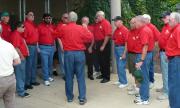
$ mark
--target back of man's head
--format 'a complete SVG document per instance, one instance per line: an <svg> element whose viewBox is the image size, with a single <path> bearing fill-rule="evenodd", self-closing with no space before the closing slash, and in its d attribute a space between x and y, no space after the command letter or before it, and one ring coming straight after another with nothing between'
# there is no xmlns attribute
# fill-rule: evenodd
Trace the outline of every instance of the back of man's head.
<svg viewBox="0 0 180 108"><path fill-rule="evenodd" d="M77 12L76 14L74 11L71 11L69 14L69 21L72 22L77 22L78 18Z"/></svg>

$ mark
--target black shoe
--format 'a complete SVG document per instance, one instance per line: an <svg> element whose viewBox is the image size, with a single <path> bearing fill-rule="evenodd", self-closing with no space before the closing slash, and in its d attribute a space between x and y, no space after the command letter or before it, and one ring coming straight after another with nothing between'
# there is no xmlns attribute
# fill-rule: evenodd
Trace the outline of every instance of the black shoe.
<svg viewBox="0 0 180 108"><path fill-rule="evenodd" d="M101 83L106 83L110 81L111 80L104 79L99 82Z"/></svg>
<svg viewBox="0 0 180 108"><path fill-rule="evenodd" d="M103 77L104 76L100 75L95 78L97 79L102 79Z"/></svg>
<svg viewBox="0 0 180 108"><path fill-rule="evenodd" d="M25 98L30 97L30 94L29 93L24 93L24 95L19 97Z"/></svg>
<svg viewBox="0 0 180 108"><path fill-rule="evenodd" d="M33 82L35 83L31 83L31 85L35 86L39 86L41 84L38 82Z"/></svg>
<svg viewBox="0 0 180 108"><path fill-rule="evenodd" d="M93 76L89 76L87 77L91 80L94 80Z"/></svg>
<svg viewBox="0 0 180 108"><path fill-rule="evenodd" d="M58 76L58 74L56 70L54 70L53 73L54 76Z"/></svg>
<svg viewBox="0 0 180 108"><path fill-rule="evenodd" d="M79 100L79 104L82 105L83 105L88 101L85 99L81 100Z"/></svg>
<svg viewBox="0 0 180 108"><path fill-rule="evenodd" d="M29 89L33 89L33 86L31 85L26 85L25 88L25 90Z"/></svg>

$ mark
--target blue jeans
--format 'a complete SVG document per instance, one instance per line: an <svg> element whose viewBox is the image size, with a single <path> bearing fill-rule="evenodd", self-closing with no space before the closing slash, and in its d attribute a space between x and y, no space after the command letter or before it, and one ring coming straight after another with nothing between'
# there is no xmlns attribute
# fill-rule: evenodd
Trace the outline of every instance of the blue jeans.
<svg viewBox="0 0 180 108"><path fill-rule="evenodd" d="M36 78L37 66L37 46L28 45L29 53L30 55L27 57L26 62L26 85L32 85L30 84L36 82Z"/></svg>
<svg viewBox="0 0 180 108"><path fill-rule="evenodd" d="M78 84L79 96L79 100L87 99L86 98L86 92L85 75L85 55L83 51L66 51L64 52L65 68L65 75L66 79L65 86L67 99L69 100L73 99L74 95L73 94L73 83L74 73L76 76Z"/></svg>
<svg viewBox="0 0 180 108"><path fill-rule="evenodd" d="M149 79L151 83L154 83L155 79L154 81L154 59L153 61L154 56L154 52L152 52L152 56L150 65L149 74Z"/></svg>
<svg viewBox="0 0 180 108"><path fill-rule="evenodd" d="M42 66L43 76L44 81L48 81L50 79L48 78L52 76L53 61L53 59L55 48L54 46L49 46L41 45L39 46L40 50L40 53Z"/></svg>
<svg viewBox="0 0 180 108"><path fill-rule="evenodd" d="M180 92L179 94L180 90L180 56L176 56L178 57L174 57L169 59L168 68L169 69L168 72L168 78L169 94L169 100L170 108L180 108Z"/></svg>
<svg viewBox="0 0 180 108"><path fill-rule="evenodd" d="M119 58L123 55L125 48L124 46L117 46L119 47L115 46L115 59L116 57L117 70L119 81L121 84L127 84L126 69L125 71L126 67L126 57L125 59L121 59Z"/></svg>
<svg viewBox="0 0 180 108"><path fill-rule="evenodd" d="M161 51L160 54L160 64L162 73L163 85L163 93L167 94L168 96L168 64L167 57L164 51Z"/></svg>
<svg viewBox="0 0 180 108"><path fill-rule="evenodd" d="M149 73L150 65L152 57L152 52L148 52L150 53L147 53L146 57L141 67L142 77L143 75L143 81L140 85L140 91L139 91L141 98L141 100L146 101L149 99ZM136 61L136 62L140 61L141 57L141 54L137 54Z"/></svg>
<svg viewBox="0 0 180 108"><path fill-rule="evenodd" d="M60 71L63 76L65 75L64 68L64 54L61 49L59 45L58 46L58 56L60 67Z"/></svg>
<svg viewBox="0 0 180 108"><path fill-rule="evenodd" d="M16 90L19 96L24 96L25 90L24 88L25 84L25 75L26 71L25 73L26 64L26 60L22 60L21 63L22 64L20 64L16 66L15 67L16 84Z"/></svg>

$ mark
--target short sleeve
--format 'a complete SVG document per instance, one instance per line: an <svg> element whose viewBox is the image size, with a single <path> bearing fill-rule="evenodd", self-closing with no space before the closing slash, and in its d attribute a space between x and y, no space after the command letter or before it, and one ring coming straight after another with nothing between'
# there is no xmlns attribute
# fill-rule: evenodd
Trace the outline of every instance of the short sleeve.
<svg viewBox="0 0 180 108"><path fill-rule="evenodd" d="M111 36L112 34L112 29L111 24L107 21L103 23L104 31L105 36Z"/></svg>

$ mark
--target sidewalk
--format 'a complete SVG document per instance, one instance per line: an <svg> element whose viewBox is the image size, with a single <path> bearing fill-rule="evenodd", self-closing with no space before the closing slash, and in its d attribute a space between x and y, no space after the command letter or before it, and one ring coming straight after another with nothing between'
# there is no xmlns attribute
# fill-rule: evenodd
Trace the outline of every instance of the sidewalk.
<svg viewBox="0 0 180 108"><path fill-rule="evenodd" d="M156 100L156 97L160 94L155 92L156 87L161 87L162 83L162 81L161 74L155 74L156 84L155 82L155 87L151 90L151 94L150 105L137 105L133 103L134 97L134 96L127 95L127 88L123 89L119 89L116 85L111 84L116 81L117 77L117 74L112 74L112 78L110 83L104 84L99 84L100 80L95 79L94 81L90 81L89 79L86 80L87 84L87 102L84 106L80 106L78 103L78 95L76 79L74 82L75 82L74 90L75 94L74 102L70 103L67 103L66 100L65 94L64 81L59 77L55 77L55 81L48 87L41 84L40 86L36 87L32 90L27 91L31 94L31 97L27 98L22 98L16 97L16 108L168 108L168 100L164 101L160 101ZM129 83L130 85L133 81L131 75L128 74ZM3 106L2 99L0 102L0 108L4 108ZM42 80L39 81L42 83Z"/></svg>

